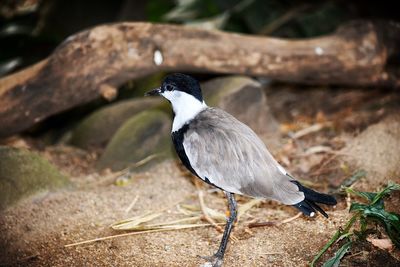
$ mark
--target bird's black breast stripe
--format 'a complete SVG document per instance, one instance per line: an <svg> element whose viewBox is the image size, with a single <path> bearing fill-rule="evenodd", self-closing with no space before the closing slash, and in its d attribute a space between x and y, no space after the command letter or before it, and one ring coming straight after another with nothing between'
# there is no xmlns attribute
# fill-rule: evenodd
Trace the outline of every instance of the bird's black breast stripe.
<svg viewBox="0 0 400 267"><path fill-rule="evenodd" d="M195 175L199 177L199 176L196 172L191 165L189 160L184 149L183 142L184 138L184 134L186 133L189 128L189 124L186 124L177 131L172 132L172 140L175 147L175 149L180 159L186 168L190 171Z"/></svg>
<svg viewBox="0 0 400 267"><path fill-rule="evenodd" d="M172 132L171 137L172 135L172 140L176 151L180 159L184 165L190 172L198 177L202 180L209 184L219 188L219 187L214 184L210 182L210 181L206 176L204 179L198 175L191 165L184 148L183 143L184 139L184 135L187 131L189 128L189 124L186 124L183 126L177 131Z"/></svg>

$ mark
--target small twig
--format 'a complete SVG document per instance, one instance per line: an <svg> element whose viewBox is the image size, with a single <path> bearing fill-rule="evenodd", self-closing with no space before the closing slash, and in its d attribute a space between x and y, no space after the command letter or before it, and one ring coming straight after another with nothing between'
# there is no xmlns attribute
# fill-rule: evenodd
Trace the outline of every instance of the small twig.
<svg viewBox="0 0 400 267"><path fill-rule="evenodd" d="M298 155L300 157L310 156L311 155L321 153L328 153L333 154L336 152L332 151L332 148L328 146L316 145L318 146L315 146L308 148L305 152Z"/></svg>
<svg viewBox="0 0 400 267"><path fill-rule="evenodd" d="M300 217L302 215L301 211L294 216L281 221L277 221L259 222L249 223L248 226L250 228L260 227L269 226L280 226L280 225L288 223Z"/></svg>
<svg viewBox="0 0 400 267"><path fill-rule="evenodd" d="M263 227L268 226L275 226L278 224L275 222L268 221L266 222L258 222L250 223L246 226L249 228Z"/></svg>
<svg viewBox="0 0 400 267"><path fill-rule="evenodd" d="M302 215L302 212L297 213L295 216L294 216L286 219L282 221L281 222L279 225L285 224L290 222L298 218Z"/></svg>
<svg viewBox="0 0 400 267"><path fill-rule="evenodd" d="M265 253L260 254L262 255L274 255L283 254L283 252L267 252Z"/></svg>
<svg viewBox="0 0 400 267"><path fill-rule="evenodd" d="M337 158L340 155L337 153L333 154L332 154L326 161L321 164L319 168L309 175L313 176L320 175L326 166L327 165Z"/></svg>
<svg viewBox="0 0 400 267"><path fill-rule="evenodd" d="M22 263L27 263L25 262L30 261L38 258L41 255L38 253L31 255L15 260L17 261L11 262L0 262L0 266L12 266L16 265L20 266L25 265Z"/></svg>
<svg viewBox="0 0 400 267"><path fill-rule="evenodd" d="M306 128L300 130L290 135L290 137L294 139L298 139L307 135L313 133L317 132L321 130L325 127L325 125L320 123L316 123Z"/></svg>
<svg viewBox="0 0 400 267"><path fill-rule="evenodd" d="M125 209L125 213L127 213L131 210L138 200L139 199L139 195L137 195L133 200L129 206Z"/></svg>

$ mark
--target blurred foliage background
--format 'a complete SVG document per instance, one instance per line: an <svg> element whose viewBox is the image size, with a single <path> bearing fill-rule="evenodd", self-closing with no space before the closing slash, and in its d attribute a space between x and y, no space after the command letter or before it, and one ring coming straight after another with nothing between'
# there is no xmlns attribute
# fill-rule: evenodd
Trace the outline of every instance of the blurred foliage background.
<svg viewBox="0 0 400 267"><path fill-rule="evenodd" d="M353 19L399 19L395 1L349 1L339 0L335 1L301 0L296 1L282 0L149 0L145 1L133 0L94 1L66 0L0 0L0 77L38 61L51 53L57 45L70 35L89 27L104 23L127 21L142 21L183 24L198 27L244 33L289 38L304 38L321 35L334 31L340 24Z"/></svg>

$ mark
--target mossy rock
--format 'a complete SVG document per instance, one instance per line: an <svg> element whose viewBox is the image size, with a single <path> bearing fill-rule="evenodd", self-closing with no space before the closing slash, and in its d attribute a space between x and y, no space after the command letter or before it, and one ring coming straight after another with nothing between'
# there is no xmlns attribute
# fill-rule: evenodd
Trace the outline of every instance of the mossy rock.
<svg viewBox="0 0 400 267"><path fill-rule="evenodd" d="M138 80L134 81L135 90L134 90L136 98L138 96L142 96L147 92L155 88L160 87L161 84L166 74L163 72L158 72L158 73L147 76Z"/></svg>
<svg viewBox="0 0 400 267"><path fill-rule="evenodd" d="M0 209L3 209L13 204L19 200L37 193L65 186L69 184L69 180L65 176L60 173L58 169L46 160L35 153L22 149L11 148L4 146L0 146Z"/></svg>
<svg viewBox="0 0 400 267"><path fill-rule="evenodd" d="M84 119L74 129L69 143L75 146L85 149L101 147L105 147L107 143L115 133L124 123L126 121L133 116L144 110L156 107L162 110L167 108L166 103L159 98L137 98L130 100L124 100L97 110Z"/></svg>
<svg viewBox="0 0 400 267"><path fill-rule="evenodd" d="M98 169L110 168L113 170L120 170L125 168L134 166L134 164L154 155L156 157L143 167L149 167L153 163L172 156L172 150L170 134L171 124L170 117L164 112L157 110L147 110L139 113L128 120L121 126L112 138L106 148L97 165Z"/></svg>
<svg viewBox="0 0 400 267"><path fill-rule="evenodd" d="M145 93L151 90L160 86L166 74L163 72L156 72L158 73L148 75L144 77L130 81L120 88L119 93L119 97L124 99L129 98L143 97Z"/></svg>
<svg viewBox="0 0 400 267"><path fill-rule="evenodd" d="M253 79L245 76L226 76L228 77L216 78L202 84L203 95L205 100L209 106L216 106L228 112L244 123L250 126L257 134L264 135L275 135L279 132L278 127L278 123L271 113L267 103L267 99L261 84Z"/></svg>

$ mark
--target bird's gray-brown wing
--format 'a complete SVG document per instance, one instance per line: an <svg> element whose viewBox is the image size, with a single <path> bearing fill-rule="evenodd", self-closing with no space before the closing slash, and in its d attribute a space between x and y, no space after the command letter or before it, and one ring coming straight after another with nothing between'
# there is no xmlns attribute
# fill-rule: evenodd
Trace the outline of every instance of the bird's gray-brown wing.
<svg viewBox="0 0 400 267"><path fill-rule="evenodd" d="M285 173L283 169L275 160L268 151L264 144L252 130L229 114L219 109L213 108L207 108L196 116L191 122L189 127L184 135L183 147L192 167L200 177L228 192L277 200L285 204L292 205L301 201L304 199L304 195Z"/></svg>

